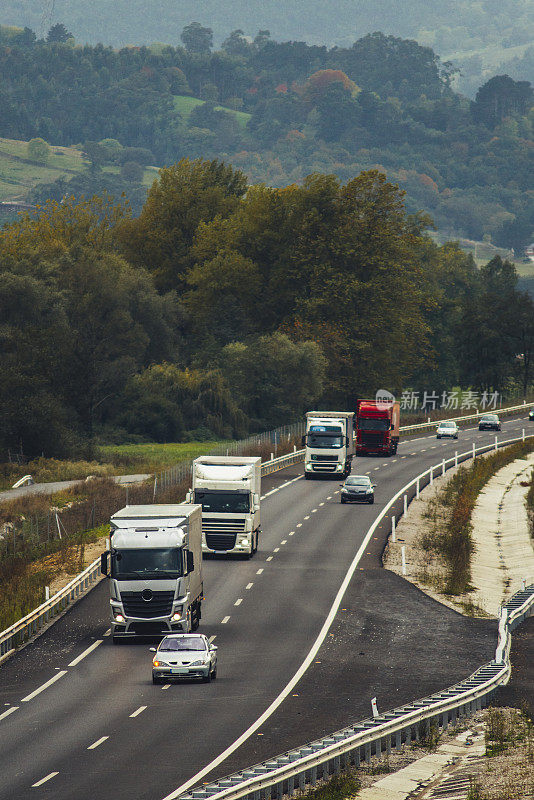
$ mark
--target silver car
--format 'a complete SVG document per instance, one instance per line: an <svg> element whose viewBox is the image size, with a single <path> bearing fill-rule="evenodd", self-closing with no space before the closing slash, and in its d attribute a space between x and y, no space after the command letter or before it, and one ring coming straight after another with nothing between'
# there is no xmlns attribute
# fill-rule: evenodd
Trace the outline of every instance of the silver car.
<svg viewBox="0 0 534 800"><path fill-rule="evenodd" d="M159 644L157 648L150 648L150 651L155 653L152 668L152 680L154 684L178 678L201 678L203 682L209 682L217 677L217 647L209 642L206 636L202 634L172 634L165 637Z"/></svg>
<svg viewBox="0 0 534 800"><path fill-rule="evenodd" d="M448 437L458 439L458 435L459 429L456 423L452 421L445 421L439 423L436 433L436 438L440 439L444 437Z"/></svg>

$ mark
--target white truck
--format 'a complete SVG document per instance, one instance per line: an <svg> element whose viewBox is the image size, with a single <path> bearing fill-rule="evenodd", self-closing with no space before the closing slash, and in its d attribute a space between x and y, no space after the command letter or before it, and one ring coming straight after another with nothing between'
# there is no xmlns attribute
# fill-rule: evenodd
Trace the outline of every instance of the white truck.
<svg viewBox="0 0 534 800"><path fill-rule="evenodd" d="M193 460L192 477L192 489L188 494L188 501L202 506L202 551L207 554L240 554L250 558L257 551L260 532L261 457L203 456Z"/></svg>
<svg viewBox="0 0 534 800"><path fill-rule="evenodd" d="M201 506L189 504L128 505L114 514L111 519L110 549L101 555L101 572L109 578L110 594L111 629L114 643L123 637L146 636L161 636L173 632L189 632L197 629L200 621L203 595L201 537Z"/></svg>
<svg viewBox="0 0 534 800"><path fill-rule="evenodd" d="M352 460L355 451L354 436L354 412L316 411L306 412L306 433L302 440L305 447L305 480L323 476L344 477L350 474Z"/></svg>

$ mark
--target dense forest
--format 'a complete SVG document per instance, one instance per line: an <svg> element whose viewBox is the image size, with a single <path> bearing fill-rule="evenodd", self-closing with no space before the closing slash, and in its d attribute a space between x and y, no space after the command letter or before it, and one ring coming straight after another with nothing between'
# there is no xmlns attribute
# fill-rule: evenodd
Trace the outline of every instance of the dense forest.
<svg viewBox="0 0 534 800"><path fill-rule="evenodd" d="M220 45L232 29L243 28L247 34L259 29L270 29L274 38L304 40L316 44L327 43L331 46L350 46L354 39L378 30L415 40L430 46L443 55L487 49L501 51L516 45L534 42L534 8L530 0L406 0L401 4L394 0L288 0L281 9L278 0L234 0L229 7L215 0L151 0L150 4L136 0L93 0L89 6L81 0L55 0L53 17L43 19L43 3L38 0L2 0L2 22L8 25L27 26L39 32L43 22L55 23L60 20L77 33L77 40L91 43L102 42L116 46L160 41L175 45L179 43L182 28L193 19L213 28L216 45ZM497 66L502 55L496 52L492 66Z"/></svg>
<svg viewBox="0 0 534 800"><path fill-rule="evenodd" d="M533 380L534 306L531 297L518 291L515 267L497 257L481 269L453 243L438 247L426 236L427 218L406 214L401 191L377 170L365 171L345 184L332 174L314 173L298 184L279 189L249 184L246 174L219 161L184 159L160 172L138 217L132 217L126 206L104 198L51 202L0 230L0 417L0 449L21 448L27 456L81 454L98 441L174 441L206 435L235 436L289 422L315 403L352 409L357 397L387 387L398 395L407 388L439 394L458 386L481 392L527 389Z"/></svg>
<svg viewBox="0 0 534 800"><path fill-rule="evenodd" d="M534 94L530 83L500 74L485 82L472 102L452 91L454 68L441 62L431 48L380 33L365 36L348 47L311 46L301 42L277 43L263 30L251 42L237 29L223 42L220 50L213 51L213 31L193 22L181 32L181 46L130 47L118 51L102 45L77 47L64 25L54 25L43 42L30 30L0 30L5 44L0 45L0 136L16 139L42 138L55 145L81 144L91 164L87 174L72 187L77 194L106 190L117 196L125 190L138 214L144 197L135 180L136 164L171 164L184 157L220 158L246 173L250 183L264 182L277 187L301 182L312 172L334 173L345 183L364 169L378 169L407 192L406 206L410 214L422 209L430 213L443 234L488 240L520 252L534 237ZM119 186L101 174L101 165L110 162L128 166ZM38 190L33 199L62 198L67 188L64 182Z"/></svg>

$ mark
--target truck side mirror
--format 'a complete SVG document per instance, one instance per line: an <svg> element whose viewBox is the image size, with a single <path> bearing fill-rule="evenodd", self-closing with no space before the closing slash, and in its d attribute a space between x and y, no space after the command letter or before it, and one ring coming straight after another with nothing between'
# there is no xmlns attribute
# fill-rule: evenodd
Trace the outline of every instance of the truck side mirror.
<svg viewBox="0 0 534 800"><path fill-rule="evenodd" d="M186 503L192 503L193 498L193 494L192 490L188 490L187 494L186 495Z"/></svg>
<svg viewBox="0 0 534 800"><path fill-rule="evenodd" d="M109 551L106 551L101 554L101 561L100 568L101 574L106 575L104 576L109 576L108 563L108 561Z"/></svg>
<svg viewBox="0 0 534 800"><path fill-rule="evenodd" d="M302 435L301 440L301 446L304 447L306 446L306 435Z"/></svg>
<svg viewBox="0 0 534 800"><path fill-rule="evenodd" d="M259 510L260 506L260 496L258 493L254 493L253 496L253 501L254 509L255 511Z"/></svg>
<svg viewBox="0 0 534 800"><path fill-rule="evenodd" d="M194 571L194 555L192 551L188 550L186 551L187 557L186 555L187 561L187 574L188 574Z"/></svg>

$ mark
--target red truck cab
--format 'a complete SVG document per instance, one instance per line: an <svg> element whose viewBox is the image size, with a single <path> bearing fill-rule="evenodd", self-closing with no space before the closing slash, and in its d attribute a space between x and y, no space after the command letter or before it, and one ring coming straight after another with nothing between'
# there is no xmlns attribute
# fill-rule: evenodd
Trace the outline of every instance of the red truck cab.
<svg viewBox="0 0 534 800"><path fill-rule="evenodd" d="M369 400L359 400L357 404L356 423L356 455L370 455L379 454L389 456L396 453L399 439L400 407L398 402L384 403L379 403Z"/></svg>

